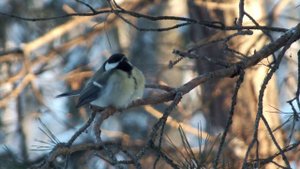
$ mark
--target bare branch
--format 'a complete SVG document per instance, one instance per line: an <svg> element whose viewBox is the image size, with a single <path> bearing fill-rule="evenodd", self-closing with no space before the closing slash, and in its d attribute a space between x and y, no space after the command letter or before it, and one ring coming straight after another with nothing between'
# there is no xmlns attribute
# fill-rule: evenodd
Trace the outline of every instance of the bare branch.
<svg viewBox="0 0 300 169"><path fill-rule="evenodd" d="M258 104L258 111L256 117L255 124L255 128L253 136L252 141L249 146L246 154L244 160L244 169L246 166L246 162L250 151L254 145L257 139L258 132L259 122L262 117L263 113L263 98L266 87L269 81L272 77L275 72L279 67L281 61L285 53L289 48L292 43L296 40L299 39L300 33L299 28L293 31L294 33L292 36L290 36L283 48L279 54L275 64L265 78L262 85L259 93ZM286 161L285 156L286 155L282 154L283 159ZM279 149L281 148L276 147ZM287 165L289 165L288 162ZM290 30L291 31L292 33L292 30Z"/></svg>
<svg viewBox="0 0 300 169"><path fill-rule="evenodd" d="M231 100L232 100L231 104L231 108L229 112L229 117L228 117L226 125L224 131L222 135L221 140L218 151L216 157L214 161L214 168L217 168L220 156L221 156L222 151L225 141L227 134L229 131L231 125L233 121L234 112L235 110L235 106L237 102L237 98L238 92L244 79L244 72L242 69L241 72L238 80L237 80L235 89Z"/></svg>

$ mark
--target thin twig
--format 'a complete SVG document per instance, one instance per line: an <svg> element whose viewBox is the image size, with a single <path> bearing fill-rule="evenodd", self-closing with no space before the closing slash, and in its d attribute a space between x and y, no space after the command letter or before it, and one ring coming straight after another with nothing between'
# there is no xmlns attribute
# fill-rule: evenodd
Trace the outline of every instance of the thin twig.
<svg viewBox="0 0 300 169"><path fill-rule="evenodd" d="M196 24L215 29L226 30L243 30L241 29L247 30L251 29L252 30L265 30L279 32L285 32L289 29L279 28L281 27L259 26L225 26L223 23L214 21L200 21L193 19L184 17L168 16L152 16L139 13L132 11L116 9L108 9L104 8L106 9L102 9L95 11L97 12L78 13L74 13L58 16L40 18L36 18L24 17L6 13L0 11L0 15L7 17L18 19L26 21L34 21L32 22L40 21L44 21L60 19L76 16L93 16L101 14L114 13L120 13L129 15L133 17L139 18L143 18L148 20L155 21L164 20L162 21L168 20L184 21L185 23L178 24L170 27L164 28L158 28L154 29L150 28L140 28L135 26L135 28L139 28L139 30L146 31L166 31L193 24Z"/></svg>
<svg viewBox="0 0 300 169"><path fill-rule="evenodd" d="M229 116L223 133L221 139L221 140L217 153L216 157L214 161L214 168L217 168L220 156L221 156L222 150L224 146L225 141L227 134L229 131L231 125L233 121L234 112L235 110L235 106L237 102L237 100L238 92L244 79L244 72L245 71L241 70L241 73L238 80L237 80L235 89L231 100L232 100L231 104L231 108L229 112Z"/></svg>
<svg viewBox="0 0 300 169"><path fill-rule="evenodd" d="M299 141L295 143L288 146L286 146L283 150L282 148L282 152L279 152L278 152L275 154L268 157L269 158L261 159L259 161L262 166L263 165L270 163L273 159L280 155L282 154L280 153L284 152L282 153L288 152L292 150L296 150L296 148L300 145L300 141Z"/></svg>
<svg viewBox="0 0 300 169"><path fill-rule="evenodd" d="M75 133L67 143L67 146L71 146L76 139L90 126L93 121L95 117L97 112L96 111L92 111L92 112L88 120L80 129L75 132Z"/></svg>
<svg viewBox="0 0 300 169"><path fill-rule="evenodd" d="M104 120L105 120L109 117L114 113L116 112L116 109L114 109L108 108L101 112L101 115L96 116L96 118L93 129L96 139L96 143L100 145L103 145L103 149L106 155L107 154L109 158L111 164L118 168L124 168L119 165L118 166L118 161L113 152L106 146L102 140L101 135L101 128L100 128Z"/></svg>
<svg viewBox="0 0 300 169"><path fill-rule="evenodd" d="M243 18L245 14L244 5L244 0L240 0L239 3L239 16L238 20L237 25L241 27L243 22Z"/></svg>
<svg viewBox="0 0 300 169"><path fill-rule="evenodd" d="M94 14L98 13L97 12L91 5L80 0L75 0L78 2L89 8L93 13Z"/></svg>
<svg viewBox="0 0 300 169"><path fill-rule="evenodd" d="M157 134L157 132L160 128L166 121L169 115L173 110L175 107L180 101L182 97L182 94L180 93L176 93L173 101L170 106L168 106L164 112L163 116L158 120L152 128L152 130L149 136L148 142L146 146L137 153L137 159L141 159L148 149L154 144Z"/></svg>
<svg viewBox="0 0 300 169"><path fill-rule="evenodd" d="M285 163L288 168L291 168L291 166L290 166L288 158L287 158L279 144L276 139L272 132L272 130L263 114L262 113L262 117L261 118L265 125L267 129L269 134L270 134L271 138L271 139L275 145L276 147L279 151Z"/></svg>

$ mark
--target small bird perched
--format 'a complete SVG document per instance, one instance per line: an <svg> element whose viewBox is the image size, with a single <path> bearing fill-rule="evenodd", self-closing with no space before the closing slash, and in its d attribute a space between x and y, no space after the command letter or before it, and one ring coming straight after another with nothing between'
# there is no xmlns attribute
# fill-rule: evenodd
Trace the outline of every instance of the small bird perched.
<svg viewBox="0 0 300 169"><path fill-rule="evenodd" d="M121 109L125 108L134 100L142 97L145 85L145 79L143 73L137 68L130 63L125 55L120 53L111 55L109 59L105 61L101 67L87 83L82 89L75 91L67 92L59 95L56 97L61 97L78 96L79 94L79 99L76 107L79 107L88 103L92 105L104 108L111 106L117 109Z"/></svg>

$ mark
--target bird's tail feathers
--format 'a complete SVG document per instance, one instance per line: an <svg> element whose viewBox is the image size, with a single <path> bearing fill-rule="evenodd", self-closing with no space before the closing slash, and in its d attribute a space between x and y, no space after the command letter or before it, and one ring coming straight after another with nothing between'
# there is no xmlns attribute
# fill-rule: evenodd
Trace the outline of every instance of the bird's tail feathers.
<svg viewBox="0 0 300 169"><path fill-rule="evenodd" d="M69 97L78 96L80 94L81 90L78 90L74 91L66 92L56 96L56 98L65 97Z"/></svg>

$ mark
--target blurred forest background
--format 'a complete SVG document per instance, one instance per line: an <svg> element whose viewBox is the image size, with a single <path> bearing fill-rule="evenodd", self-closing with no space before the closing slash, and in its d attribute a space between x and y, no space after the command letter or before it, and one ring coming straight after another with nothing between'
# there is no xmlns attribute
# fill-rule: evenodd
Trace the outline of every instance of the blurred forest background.
<svg viewBox="0 0 300 169"><path fill-rule="evenodd" d="M207 1L197 0L101 0L23 0L0 0L0 162L0 168L69 168L73 169L134 168L300 168L300 134L299 111L300 105L299 58L300 14L300 0L268 0L262 1L240 0ZM102 122L100 113L95 114L87 107L75 108L76 98L54 98L64 91L79 89L85 83L110 55L119 52L125 53L133 63L144 72L147 85L145 91L144 98L122 112L115 112ZM95 141L94 129L101 126L101 144ZM92 124L93 115L99 118Z"/></svg>

